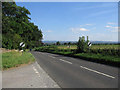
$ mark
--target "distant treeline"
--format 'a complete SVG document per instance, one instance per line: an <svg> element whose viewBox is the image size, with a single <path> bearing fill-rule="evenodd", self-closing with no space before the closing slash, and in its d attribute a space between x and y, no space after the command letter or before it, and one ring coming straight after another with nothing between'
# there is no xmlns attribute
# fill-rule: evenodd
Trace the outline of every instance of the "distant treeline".
<svg viewBox="0 0 120 90"><path fill-rule="evenodd" d="M39 27L33 24L35 23L30 22L30 19L28 15L30 15L29 9L28 11L25 7L23 7L17 6L15 2L2 2L2 46L3 48L12 49L16 49L20 48L19 46L20 42L24 42L26 45L25 49L26 48L31 48L36 47L40 45L41 45L41 41L43 36L42 33L42 31L37 28Z"/></svg>

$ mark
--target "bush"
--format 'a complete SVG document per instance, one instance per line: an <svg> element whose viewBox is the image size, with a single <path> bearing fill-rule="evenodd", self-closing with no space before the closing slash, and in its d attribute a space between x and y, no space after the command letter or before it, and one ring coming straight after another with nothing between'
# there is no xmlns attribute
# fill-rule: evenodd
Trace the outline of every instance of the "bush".
<svg viewBox="0 0 120 90"><path fill-rule="evenodd" d="M87 37L87 41L85 41L85 37L83 35L81 38L80 36L77 44L77 52L82 53L83 52L87 52L89 49L88 42L89 42Z"/></svg>

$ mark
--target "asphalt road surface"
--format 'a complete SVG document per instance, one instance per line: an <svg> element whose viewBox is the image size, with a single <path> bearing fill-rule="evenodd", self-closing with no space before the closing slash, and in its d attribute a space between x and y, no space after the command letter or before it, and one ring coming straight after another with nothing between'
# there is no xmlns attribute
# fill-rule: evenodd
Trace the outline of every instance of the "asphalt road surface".
<svg viewBox="0 0 120 90"><path fill-rule="evenodd" d="M42 52L31 52L34 56L36 59L38 63L48 74L61 88L118 88L118 68L117 68L110 66L100 64L87 61L81 59L71 58L73 57L68 57L60 55L53 54Z"/></svg>

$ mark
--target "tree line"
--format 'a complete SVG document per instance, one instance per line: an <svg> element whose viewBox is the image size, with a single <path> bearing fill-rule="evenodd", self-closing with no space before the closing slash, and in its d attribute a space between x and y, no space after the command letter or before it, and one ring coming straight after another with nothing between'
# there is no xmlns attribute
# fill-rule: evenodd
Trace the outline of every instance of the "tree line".
<svg viewBox="0 0 120 90"><path fill-rule="evenodd" d="M21 48L19 46L20 42L24 42L26 45L25 49L26 48L31 48L39 46L42 44L42 40L41 42L43 36L42 33L42 32L39 28L38 30L38 26L35 25L35 24L30 21L32 19L27 15L30 15L31 14L28 9L27 9L24 7L17 6L15 2L2 2L2 46L3 48L12 49L17 49Z"/></svg>

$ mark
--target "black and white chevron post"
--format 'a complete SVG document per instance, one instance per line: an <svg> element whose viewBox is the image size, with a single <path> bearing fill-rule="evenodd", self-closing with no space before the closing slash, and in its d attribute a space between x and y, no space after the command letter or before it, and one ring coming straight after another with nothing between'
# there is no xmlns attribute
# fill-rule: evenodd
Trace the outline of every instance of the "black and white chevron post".
<svg viewBox="0 0 120 90"><path fill-rule="evenodd" d="M23 54L23 47L25 47L25 43L23 42L21 42L20 45L21 48L22 46L22 51L21 49L22 52L22 56Z"/></svg>
<svg viewBox="0 0 120 90"><path fill-rule="evenodd" d="M89 48L92 44L91 42L88 42L88 43Z"/></svg>
<svg viewBox="0 0 120 90"><path fill-rule="evenodd" d="M25 46L24 42L21 42L20 45L20 47L25 47Z"/></svg>

